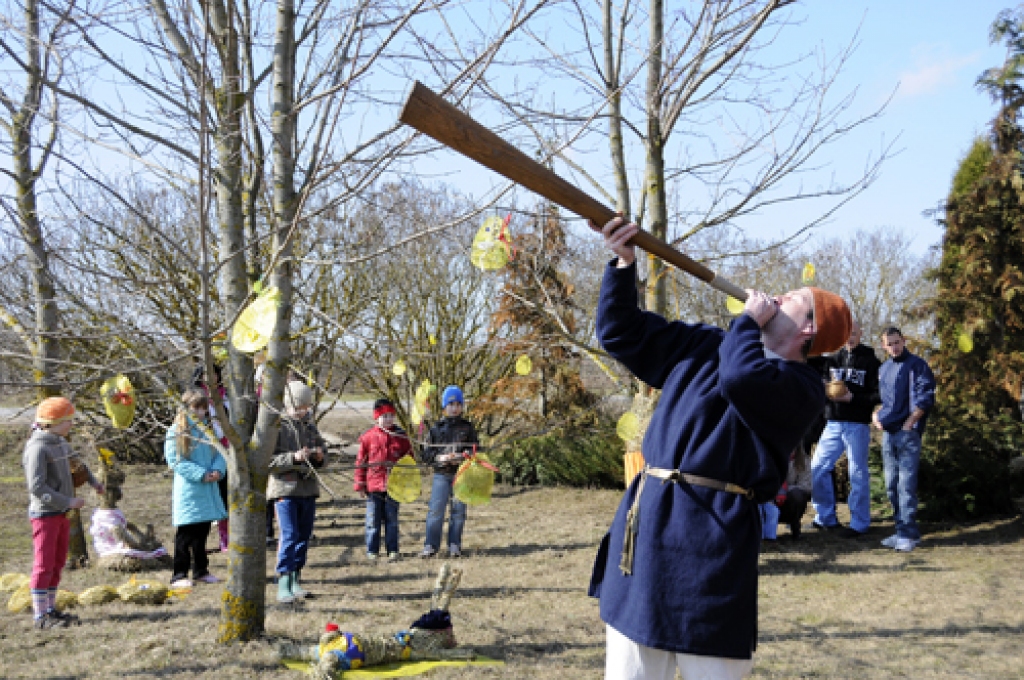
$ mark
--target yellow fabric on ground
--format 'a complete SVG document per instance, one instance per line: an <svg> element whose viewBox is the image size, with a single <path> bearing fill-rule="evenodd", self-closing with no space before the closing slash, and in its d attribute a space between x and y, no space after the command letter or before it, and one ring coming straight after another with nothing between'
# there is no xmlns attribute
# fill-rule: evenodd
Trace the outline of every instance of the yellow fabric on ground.
<svg viewBox="0 0 1024 680"><path fill-rule="evenodd" d="M412 677L426 672L434 668L447 666L454 667L473 665L489 666L504 665L504 661L481 657L471 661L414 661L386 664L372 667L341 672L338 677L346 680L358 678L366 679ZM284 660L284 665L290 669L306 673L310 664L304 661Z"/></svg>

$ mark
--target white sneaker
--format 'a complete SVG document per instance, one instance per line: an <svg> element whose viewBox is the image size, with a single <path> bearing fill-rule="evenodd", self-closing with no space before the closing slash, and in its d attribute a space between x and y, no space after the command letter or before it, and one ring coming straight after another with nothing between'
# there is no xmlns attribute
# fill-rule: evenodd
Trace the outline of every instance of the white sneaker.
<svg viewBox="0 0 1024 680"><path fill-rule="evenodd" d="M171 582L170 587L176 589L193 588L193 582L186 578L182 578Z"/></svg>
<svg viewBox="0 0 1024 680"><path fill-rule="evenodd" d="M216 576L211 573L208 573L196 579L196 580L203 583L208 584L216 584L222 582L222 579Z"/></svg>
<svg viewBox="0 0 1024 680"><path fill-rule="evenodd" d="M894 534L886 538L881 541L881 545L888 548L895 548L898 540L898 535Z"/></svg>
<svg viewBox="0 0 1024 680"><path fill-rule="evenodd" d="M901 538L896 541L895 550L899 552L912 552L919 542L920 541L912 539Z"/></svg>
<svg viewBox="0 0 1024 680"><path fill-rule="evenodd" d="M461 556L461 550L459 546L449 546L449 556L453 558L457 558Z"/></svg>
<svg viewBox="0 0 1024 680"><path fill-rule="evenodd" d="M419 555L419 557L424 559L432 557L437 553L436 549L430 546L425 546L423 550Z"/></svg>

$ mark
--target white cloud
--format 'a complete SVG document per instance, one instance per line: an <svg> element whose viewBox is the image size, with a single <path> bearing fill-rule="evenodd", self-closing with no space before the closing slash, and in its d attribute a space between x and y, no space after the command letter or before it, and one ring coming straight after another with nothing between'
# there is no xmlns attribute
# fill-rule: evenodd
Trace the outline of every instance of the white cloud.
<svg viewBox="0 0 1024 680"><path fill-rule="evenodd" d="M954 84L960 71L977 63L980 55L976 53L970 55L940 58L923 58L919 56L915 68L900 73L898 98L912 98L932 94Z"/></svg>

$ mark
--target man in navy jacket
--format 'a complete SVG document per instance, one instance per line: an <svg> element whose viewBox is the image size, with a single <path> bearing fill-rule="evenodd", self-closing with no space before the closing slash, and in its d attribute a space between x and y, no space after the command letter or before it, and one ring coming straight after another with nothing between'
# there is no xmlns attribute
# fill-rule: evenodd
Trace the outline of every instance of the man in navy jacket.
<svg viewBox="0 0 1024 680"><path fill-rule="evenodd" d="M873 425L883 431L882 454L887 495L893 508L896 530L895 534L882 541L883 545L904 553L912 551L921 540L916 520L918 502L917 489L921 444L928 411L935 403L935 381L932 371L926 362L906 349L904 336L897 327L889 327L882 332L883 344L891 358L882 365L879 371L879 387L882 406L873 416Z"/></svg>
<svg viewBox="0 0 1024 680"><path fill-rule="evenodd" d="M774 498L786 474L790 454L824 406L824 389L820 376L805 364L806 355L837 350L849 336L852 320L843 299L828 292L807 287L776 298L751 290L744 311L727 332L717 327L670 321L637 308L635 249L626 243L638 230L617 217L602 228L606 244L618 257L605 271L598 311L597 334L603 347L646 383L662 392L642 445L647 466L633 481L600 547L593 571L590 594L600 598L601 619L607 624L606 678L671 678L677 666L685 677L741 678L751 670L756 638L757 567L761 530L757 504Z"/></svg>

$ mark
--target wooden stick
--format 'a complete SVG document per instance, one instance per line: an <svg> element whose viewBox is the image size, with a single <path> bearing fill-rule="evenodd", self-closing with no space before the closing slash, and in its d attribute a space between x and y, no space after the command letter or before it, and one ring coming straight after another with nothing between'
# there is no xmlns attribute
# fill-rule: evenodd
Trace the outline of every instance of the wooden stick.
<svg viewBox="0 0 1024 680"><path fill-rule="evenodd" d="M417 81L413 85L404 105L399 120L406 124L507 178L596 224L601 227L616 216L615 212L540 164ZM661 240L641 230L631 239L631 243L705 282L717 289L742 301L747 297L745 290L716 274Z"/></svg>

